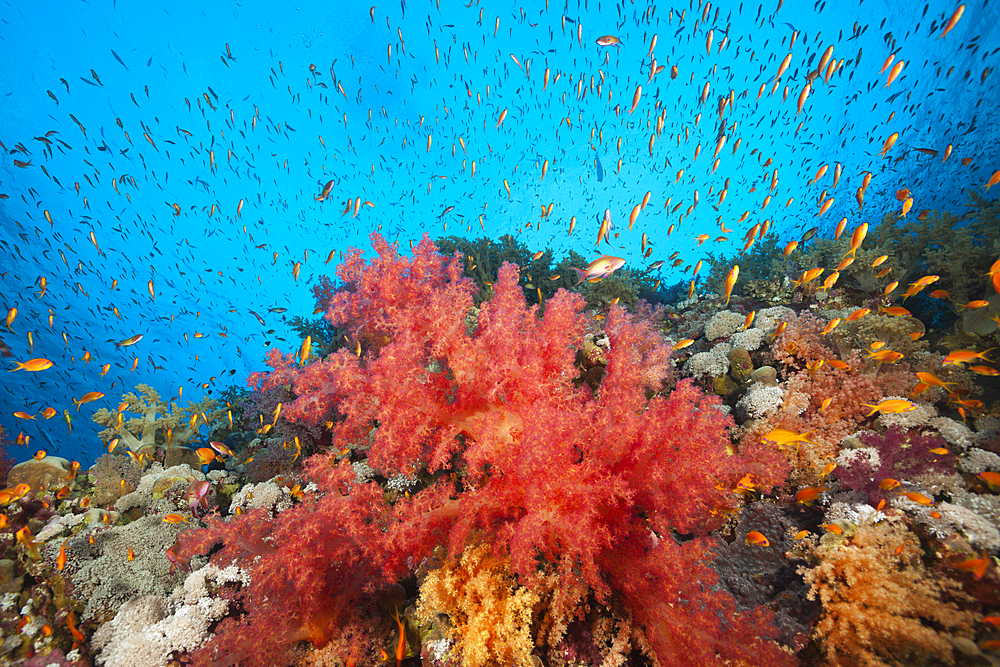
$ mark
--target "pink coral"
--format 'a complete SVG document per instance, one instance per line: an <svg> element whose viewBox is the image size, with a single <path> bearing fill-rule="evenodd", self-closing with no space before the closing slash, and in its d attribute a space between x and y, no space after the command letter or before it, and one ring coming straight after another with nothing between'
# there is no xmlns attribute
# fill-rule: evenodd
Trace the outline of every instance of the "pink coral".
<svg viewBox="0 0 1000 667"><path fill-rule="evenodd" d="M616 591L646 632L662 664L701 664L717 655L729 659L767 654L779 664L788 656L760 639L773 635L765 614L737 615L732 597L712 589L716 578L703 562L711 556L708 540L674 543L672 531L705 535L724 521L725 511L739 502L731 488L755 461L727 452L732 419L689 381L682 381L668 397L656 395L670 371L668 348L650 322L612 306L605 325L610 342L605 375L597 391L579 382L575 359L588 323L580 296L562 290L546 302L543 314L526 304L515 264L502 265L492 298L483 304L471 334L465 321L472 304L470 283L461 278L458 259L444 260L426 238L408 261L377 236L372 238L379 255L367 266L354 251L340 273L347 287L333 296L327 316L368 349L361 357L346 349L297 370L276 356L274 377L258 379L263 388L290 381L296 398L283 409L286 419L313 424L331 420L334 448L370 440L368 462L383 474L425 472L433 481L391 505L377 483L354 484L349 467L324 454L309 458L306 471L324 494L272 520L254 513L227 524L213 519L210 531L186 537L184 553L199 552L219 541L225 545L215 559L235 559L252 569L249 626L231 623L223 628L220 645L238 646L237 635L278 636L277 643L309 638L316 645L336 636L343 609L358 602L367 591L402 578L439 544L458 554L470 543L487 540L523 582L531 586L540 560L557 565L564 577L580 578L604 602ZM274 600L296 599L296 611L277 622Z"/></svg>

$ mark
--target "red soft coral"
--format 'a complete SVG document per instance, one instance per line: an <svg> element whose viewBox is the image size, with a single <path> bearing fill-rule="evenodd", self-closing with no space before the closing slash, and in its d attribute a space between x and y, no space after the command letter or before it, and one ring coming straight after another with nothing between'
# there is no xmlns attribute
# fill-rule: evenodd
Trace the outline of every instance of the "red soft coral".
<svg viewBox="0 0 1000 667"><path fill-rule="evenodd" d="M347 288L333 297L327 317L367 343L362 358L346 350L300 369L275 363L279 383L292 382L295 398L282 413L289 421L333 422L334 446L368 443L368 463L386 475L422 470L437 480L390 505L378 485L352 483L350 468L325 455L310 458L306 470L323 495L277 517L271 537L259 544L260 561L252 560L252 538L235 534L252 519L239 518L230 530L212 530L227 546L218 558L234 557L252 569L250 622L274 630L276 607L260 600L297 599L297 611L277 626L283 642L330 637L342 616L322 606L357 604L362 592L405 576L439 544L459 553L472 540L488 540L498 554L510 557L512 570L530 586L540 559L558 566L564 576L583 580L603 601L616 592L645 628L662 664L702 664L702 656L740 657L750 645L767 652L767 646L747 638L765 636L764 626L734 613L733 599L710 588L715 581L702 561L709 557L705 541L674 544L672 531L704 535L723 521L724 511L738 502L731 488L753 462L727 451L732 422L719 403L685 380L667 397L656 395L670 375L669 351L651 323L614 305L605 323L610 345L605 375L596 393L579 381L575 358L589 323L581 296L562 291L546 302L544 314L526 304L515 264L502 265L492 298L483 304L472 332L465 321L472 306L470 283L461 278L457 260L445 261L426 238L408 261L378 237L372 238L379 255L368 266L353 252L340 274ZM683 648L709 634L711 647L692 653ZM679 625L671 630L660 620L666 608ZM684 628L715 619L696 634ZM727 609L726 623L712 609Z"/></svg>

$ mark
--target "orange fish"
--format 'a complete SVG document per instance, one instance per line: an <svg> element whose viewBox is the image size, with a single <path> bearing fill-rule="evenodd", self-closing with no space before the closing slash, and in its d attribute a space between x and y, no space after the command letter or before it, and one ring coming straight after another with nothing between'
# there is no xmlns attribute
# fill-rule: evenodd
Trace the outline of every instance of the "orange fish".
<svg viewBox="0 0 1000 667"><path fill-rule="evenodd" d="M891 149L896 142L899 136L899 132L894 132L886 139L881 150L878 153L878 155L884 158Z"/></svg>
<svg viewBox="0 0 1000 667"><path fill-rule="evenodd" d="M895 317L910 316L913 314L905 308L896 306L896 307L881 308L881 312L885 313L887 315Z"/></svg>
<svg viewBox="0 0 1000 667"><path fill-rule="evenodd" d="M780 447L786 445L794 443L803 442L811 444L817 444L812 441L808 441L807 437L812 431L805 432L800 434L787 429L773 429L763 437L763 439L774 443Z"/></svg>
<svg viewBox="0 0 1000 667"><path fill-rule="evenodd" d="M867 357L881 363L888 363L890 364L895 363L903 359L905 355L901 353L887 349L881 349L876 352L868 353Z"/></svg>
<svg viewBox="0 0 1000 667"><path fill-rule="evenodd" d="M989 567L989 558L985 556L978 558L965 560L952 564L955 568L961 571L972 573L976 582L982 579Z"/></svg>
<svg viewBox="0 0 1000 667"><path fill-rule="evenodd" d="M938 39L944 38L955 26L963 15L965 8L965 4L960 4L954 12L946 24L942 32L938 37Z"/></svg>
<svg viewBox="0 0 1000 667"><path fill-rule="evenodd" d="M104 398L105 394L96 391L94 392L89 392L85 394L79 399L73 399L73 404L77 406L78 412L82 405L91 402Z"/></svg>
<svg viewBox="0 0 1000 667"><path fill-rule="evenodd" d="M836 524L828 523L822 523L818 525L825 529L829 532L839 535L843 535L843 529L840 525Z"/></svg>
<svg viewBox="0 0 1000 667"><path fill-rule="evenodd" d="M769 541L763 534L756 530L748 531L746 538L746 544L767 547L769 546Z"/></svg>
<svg viewBox="0 0 1000 667"><path fill-rule="evenodd" d="M934 375L926 372L917 372L916 375L921 382L930 386L938 387L947 391L949 385L954 385L954 382L944 382Z"/></svg>
<svg viewBox="0 0 1000 667"><path fill-rule="evenodd" d="M822 487L805 487L799 490L796 495L796 502L805 505L811 505L826 488L821 486Z"/></svg>
<svg viewBox="0 0 1000 667"><path fill-rule="evenodd" d="M675 344L672 349L674 351L685 348L691 345L695 342L693 339L682 339Z"/></svg>
<svg viewBox="0 0 1000 667"><path fill-rule="evenodd" d="M912 411L916 408L916 404L910 401L903 399L887 399L877 405L865 404L861 406L872 408L872 411L867 416L871 416L878 412L885 414L893 414Z"/></svg>
<svg viewBox="0 0 1000 667"><path fill-rule="evenodd" d="M935 504L933 500L927 497L922 494L915 492L901 492L896 495L904 495L910 500L916 503L927 506Z"/></svg>
<svg viewBox="0 0 1000 667"><path fill-rule="evenodd" d="M745 494L753 491L756 487L752 481L752 477L751 474L747 474L737 482L734 491L741 494Z"/></svg>
<svg viewBox="0 0 1000 667"><path fill-rule="evenodd" d="M40 559L41 556L37 548L38 544L34 541L33 536L29 528L26 526L16 532L16 541L24 546L31 554L36 559Z"/></svg>
<svg viewBox="0 0 1000 667"><path fill-rule="evenodd" d="M987 362L991 361L985 356L994 348L990 348L983 352L977 353L972 350L965 349L953 351L947 355L943 361L944 364L961 364L968 363L976 359L980 359Z"/></svg>
<svg viewBox="0 0 1000 667"><path fill-rule="evenodd" d="M976 475L982 480L994 491L1000 490L1000 473L989 471L985 471Z"/></svg>
<svg viewBox="0 0 1000 667"><path fill-rule="evenodd" d="M880 490L885 491L891 490L900 486L900 482L898 480L890 478L884 478L879 485Z"/></svg>
<svg viewBox="0 0 1000 667"><path fill-rule="evenodd" d="M58 572L63 570L67 560L66 549L66 545L68 542L69 538L68 538L63 542L56 560L57 568Z"/></svg>
<svg viewBox="0 0 1000 667"><path fill-rule="evenodd" d="M188 519L180 514L173 513L162 516L162 520L164 522L174 524L183 523L187 523Z"/></svg>
<svg viewBox="0 0 1000 667"><path fill-rule="evenodd" d="M206 465L210 463L215 460L216 456L214 451L211 448L203 447L196 450L200 465Z"/></svg>
<svg viewBox="0 0 1000 667"><path fill-rule="evenodd" d="M397 667L399 667L405 657L406 645L406 641L405 626L401 619L397 608L394 617L398 625L398 632L399 636L395 655L397 663Z"/></svg>
<svg viewBox="0 0 1000 667"><path fill-rule="evenodd" d="M49 369L53 366L53 362L47 359L42 358L32 359L26 362L14 362L18 367L7 372L14 372L18 370L23 370L36 372Z"/></svg>
<svg viewBox="0 0 1000 667"><path fill-rule="evenodd" d="M725 282L725 294L726 298L725 305L728 306L733 289L739 277L739 265L734 265L727 275Z"/></svg>

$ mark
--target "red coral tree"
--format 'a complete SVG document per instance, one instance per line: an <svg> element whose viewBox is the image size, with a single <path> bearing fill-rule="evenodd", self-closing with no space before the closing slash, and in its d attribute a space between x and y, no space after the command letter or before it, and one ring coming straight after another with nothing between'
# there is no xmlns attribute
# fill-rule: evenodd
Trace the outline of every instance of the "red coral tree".
<svg viewBox="0 0 1000 667"><path fill-rule="evenodd" d="M361 358L347 348L298 370L276 354L272 376L253 378L262 388L291 381L295 398L282 412L287 419L312 424L333 422L334 447L369 442L368 462L386 475L427 470L438 481L391 505L376 484L351 482L350 468L323 454L310 459L307 470L324 494L278 516L270 540L249 541L263 517L242 517L184 537L181 551L200 552L222 541L217 561L237 560L252 569L248 622L228 624L208 652L219 656L219 646L237 646L244 632L279 649L300 638L320 645L343 630L344 614L366 592L405 576L439 544L457 554L471 540L489 540L497 554L508 556L520 580L530 586L543 563L587 584L601 602L619 599L644 629L660 665L708 664L730 659L788 661L789 655L765 640L775 633L766 613L738 614L733 598L715 589L717 577L710 567L712 539L704 536L723 522L724 511L738 503L731 487L753 462L727 452L731 422L718 403L685 380L667 397L655 395L670 372L668 349L650 323L614 305L605 326L610 341L605 377L596 393L579 382L575 358L589 321L582 297L562 290L545 304L544 314L526 304L513 263L501 267L492 298L482 305L473 331L465 321L472 304L472 283L462 277L458 255L447 262L426 237L408 261L377 235L372 236L377 255L368 265L355 250L338 272L347 287L333 296L326 317L368 350ZM270 606L278 599L297 601L293 617L275 621ZM673 531L701 537L679 544Z"/></svg>

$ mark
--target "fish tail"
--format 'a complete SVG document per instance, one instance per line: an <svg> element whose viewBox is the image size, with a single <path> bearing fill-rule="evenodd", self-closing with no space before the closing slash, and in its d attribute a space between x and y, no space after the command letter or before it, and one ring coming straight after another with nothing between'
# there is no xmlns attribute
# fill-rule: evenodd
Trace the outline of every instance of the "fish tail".
<svg viewBox="0 0 1000 667"><path fill-rule="evenodd" d="M571 266L571 270L575 272L577 276L578 280L572 285L575 286L581 284L585 279L586 275L585 271Z"/></svg>
<svg viewBox="0 0 1000 667"><path fill-rule="evenodd" d="M15 371L24 369L26 364L19 362L15 361L16 366L18 366L14 369L9 370L8 372L15 372Z"/></svg>

